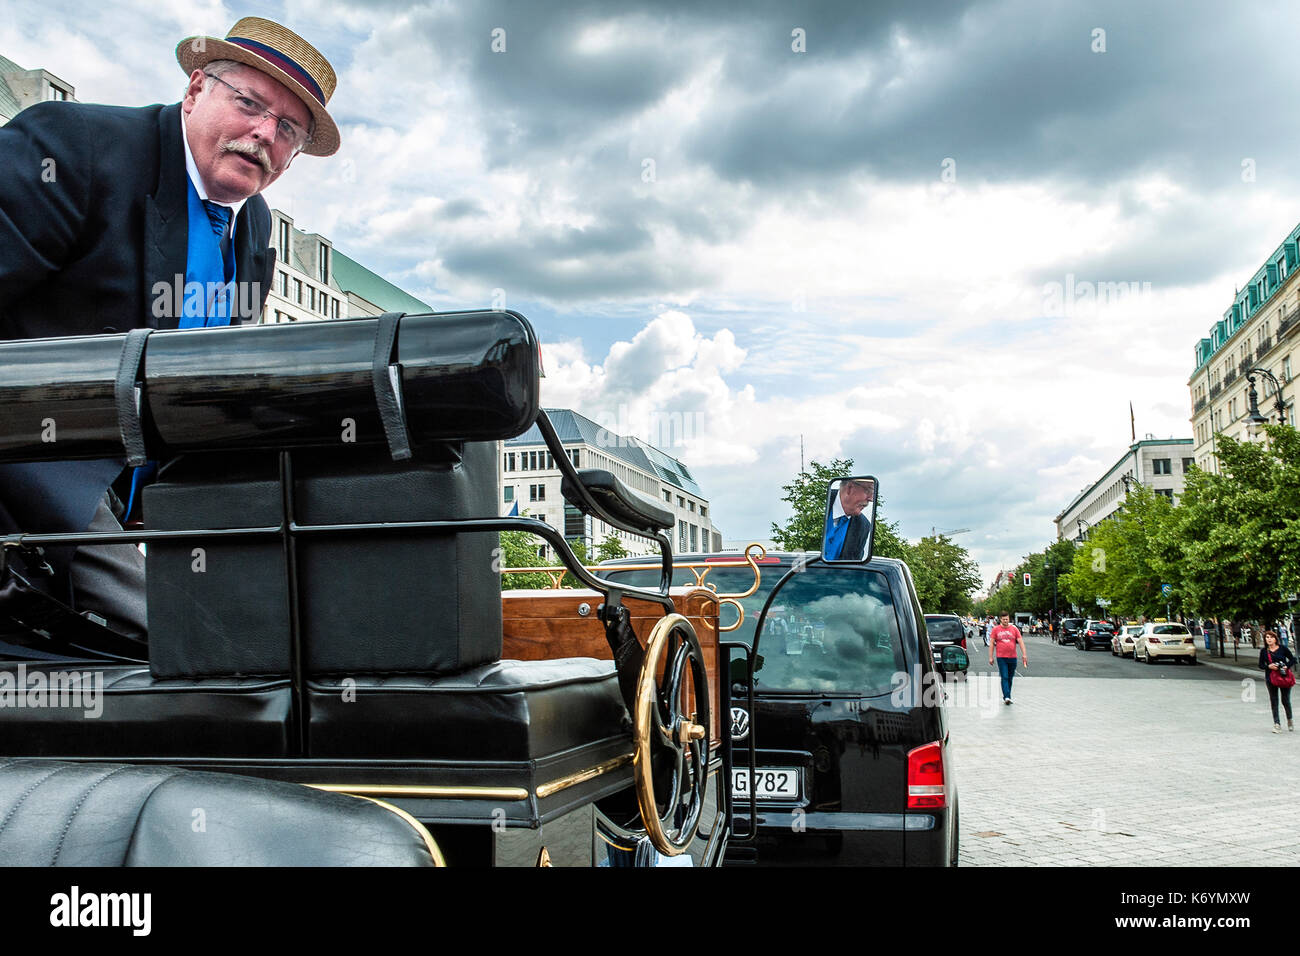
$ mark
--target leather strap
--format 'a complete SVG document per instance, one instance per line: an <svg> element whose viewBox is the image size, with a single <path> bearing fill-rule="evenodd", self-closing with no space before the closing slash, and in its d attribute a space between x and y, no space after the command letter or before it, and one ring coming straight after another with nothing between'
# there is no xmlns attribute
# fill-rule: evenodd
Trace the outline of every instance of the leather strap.
<svg viewBox="0 0 1300 956"><path fill-rule="evenodd" d="M400 388L400 376L401 366L395 362L396 336L400 319L405 313L390 312L377 316L377 328L372 359L372 381L378 411L384 430L391 456L394 461L409 459L412 455Z"/></svg>
<svg viewBox="0 0 1300 956"><path fill-rule="evenodd" d="M120 437L126 454L126 464L130 467L138 467L147 463L147 456L138 399L137 386L147 339L153 330L148 328L130 330L126 335L120 357L114 390Z"/></svg>

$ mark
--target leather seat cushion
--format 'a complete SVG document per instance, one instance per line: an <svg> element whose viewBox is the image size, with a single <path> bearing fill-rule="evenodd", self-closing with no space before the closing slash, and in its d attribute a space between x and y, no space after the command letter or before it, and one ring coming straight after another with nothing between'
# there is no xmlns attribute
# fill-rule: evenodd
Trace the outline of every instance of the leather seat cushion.
<svg viewBox="0 0 1300 956"><path fill-rule="evenodd" d="M54 663L0 664L0 672L27 689L27 699L33 701L32 687L63 682L71 694L64 700L76 706L14 706L14 700L4 701L4 676L0 679L0 753L15 756L182 757L282 756L289 753L291 696L288 678L229 677L182 680L155 680L146 666ZM59 674L75 675L75 679L59 678Z"/></svg>
<svg viewBox="0 0 1300 956"><path fill-rule="evenodd" d="M0 760L0 866L280 866L433 865L433 860L421 833L394 813L369 801L277 781L153 766L82 764L35 760Z"/></svg>
<svg viewBox="0 0 1300 956"><path fill-rule="evenodd" d="M612 662L587 658L494 662L454 675L365 675L351 678L309 680L312 757L404 757L425 759L527 761L628 734L630 726Z"/></svg>

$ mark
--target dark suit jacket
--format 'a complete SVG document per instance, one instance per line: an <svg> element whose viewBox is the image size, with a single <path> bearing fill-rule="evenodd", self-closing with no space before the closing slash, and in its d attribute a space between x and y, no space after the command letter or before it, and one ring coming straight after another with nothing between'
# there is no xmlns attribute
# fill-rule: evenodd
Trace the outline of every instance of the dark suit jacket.
<svg viewBox="0 0 1300 956"><path fill-rule="evenodd" d="M823 557L829 560L861 560L865 550L870 532L870 520L863 512L850 518L846 535L838 554L824 554ZM833 513L833 503L827 507L826 521L829 522Z"/></svg>
<svg viewBox="0 0 1300 956"><path fill-rule="evenodd" d="M175 329L179 322L171 293L159 301L156 286L184 283L188 240L187 183L179 104L132 108L49 102L32 105L0 130L0 340L122 332L135 328ZM0 531L82 531L106 489L104 474L115 469L103 462L0 466ZM274 265L268 205L259 195L244 203L235 230L237 281L259 283L258 295L246 295L235 321L256 321L272 281Z"/></svg>

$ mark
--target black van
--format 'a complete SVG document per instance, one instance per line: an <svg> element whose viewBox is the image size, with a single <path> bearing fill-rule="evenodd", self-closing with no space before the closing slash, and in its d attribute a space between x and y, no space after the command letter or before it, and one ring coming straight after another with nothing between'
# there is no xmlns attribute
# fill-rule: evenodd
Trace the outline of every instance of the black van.
<svg viewBox="0 0 1300 956"><path fill-rule="evenodd" d="M758 562L762 577L754 594L742 599L744 622L729 636L752 649L759 616L770 597L755 660L753 713L749 711L746 654L734 651L731 664L734 824L728 861L778 865L956 865L958 858L958 802L943 696L942 672L935 663L910 572L904 562L880 557L858 565L824 564L813 555L773 553ZM754 581L751 568L712 566L703 581L723 594L745 592ZM740 553L678 555L674 586L695 584L699 567L742 560ZM653 571L617 572L617 566L644 563L643 558L604 562L601 574L631 583ZM955 646L946 652L946 665L955 671L965 664L963 651ZM751 791L756 790L758 830L749 842ZM756 751L756 772L750 780L748 757L751 734ZM735 611L724 608L722 624L736 621Z"/></svg>

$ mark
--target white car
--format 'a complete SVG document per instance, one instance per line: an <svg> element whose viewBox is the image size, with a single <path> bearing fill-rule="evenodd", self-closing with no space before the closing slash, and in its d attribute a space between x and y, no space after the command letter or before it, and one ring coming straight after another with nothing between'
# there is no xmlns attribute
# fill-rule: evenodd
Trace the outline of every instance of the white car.
<svg viewBox="0 0 1300 956"><path fill-rule="evenodd" d="M1140 634L1136 637L1134 651L1134 661L1142 660L1149 664L1154 664L1159 659L1186 660L1193 665L1197 664L1195 638L1185 625L1174 623L1154 622L1145 624Z"/></svg>
<svg viewBox="0 0 1300 956"><path fill-rule="evenodd" d="M1117 631L1112 639L1112 656L1133 657L1137 637L1143 632L1145 626L1138 624L1127 624Z"/></svg>

